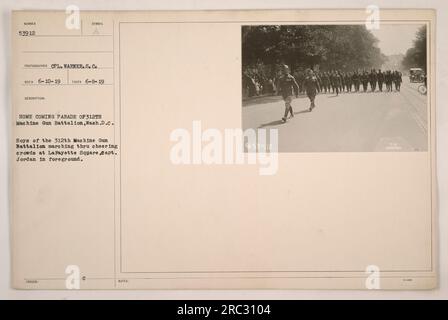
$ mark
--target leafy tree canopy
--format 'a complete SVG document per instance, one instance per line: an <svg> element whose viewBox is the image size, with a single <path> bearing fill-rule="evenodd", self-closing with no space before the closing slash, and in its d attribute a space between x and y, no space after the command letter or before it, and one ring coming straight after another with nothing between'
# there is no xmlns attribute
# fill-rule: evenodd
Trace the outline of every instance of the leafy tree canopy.
<svg viewBox="0 0 448 320"><path fill-rule="evenodd" d="M378 40L362 25L273 25L271 26L245 26L242 30L242 57L243 68L258 65L273 65L283 63L287 64L294 68L319 67L326 70L337 69L345 71L350 71L361 69L380 68L386 59L377 46Z"/></svg>
<svg viewBox="0 0 448 320"><path fill-rule="evenodd" d="M426 71L427 49L426 51L427 45L426 46L427 38L426 26L423 26L417 31L413 46L409 49L408 49L402 62L403 67L406 69L417 67L421 68Z"/></svg>

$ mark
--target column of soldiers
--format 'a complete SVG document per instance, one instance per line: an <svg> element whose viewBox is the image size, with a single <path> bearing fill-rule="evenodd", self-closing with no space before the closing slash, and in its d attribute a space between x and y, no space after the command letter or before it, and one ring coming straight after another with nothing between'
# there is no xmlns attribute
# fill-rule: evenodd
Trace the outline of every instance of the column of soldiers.
<svg viewBox="0 0 448 320"><path fill-rule="evenodd" d="M291 103L294 96L297 97L299 93L305 93L311 102L308 111L310 112L316 107L315 100L317 93L332 93L337 95L344 92L362 92L367 92L370 84L370 92L375 92L378 84L379 91L382 92L384 83L386 85L385 89L388 93L393 91L393 84L395 84L395 90L399 92L402 80L402 74L397 71L384 71L372 69L370 72L365 71L359 72L342 72L338 70L334 70L329 72L318 72L308 69L303 73L295 71L293 76L290 74L290 70L287 65L283 65L280 75L276 82L277 94L281 93L285 106L284 114L282 118L283 123L287 121L288 117L293 118L294 112Z"/></svg>
<svg viewBox="0 0 448 320"><path fill-rule="evenodd" d="M373 69L369 71L364 70L351 72L342 72L338 70L326 71L322 72L316 71L315 75L318 81L320 88L319 93L332 93L338 95L345 92L374 92L378 90L380 92L392 92L395 87L395 91L399 92L401 87L402 79L402 72L389 70L385 71ZM294 75L299 86L299 90L302 94L304 90L302 84L305 76L299 72L295 72Z"/></svg>

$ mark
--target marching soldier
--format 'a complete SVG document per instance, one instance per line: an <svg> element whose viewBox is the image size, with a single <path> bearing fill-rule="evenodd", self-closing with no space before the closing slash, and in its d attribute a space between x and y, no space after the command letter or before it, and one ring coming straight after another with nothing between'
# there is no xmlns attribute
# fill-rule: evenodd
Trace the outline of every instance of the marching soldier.
<svg viewBox="0 0 448 320"><path fill-rule="evenodd" d="M336 93L337 96L339 92L339 90L337 85L336 74L334 70L330 73L330 81L332 89L332 93Z"/></svg>
<svg viewBox="0 0 448 320"><path fill-rule="evenodd" d="M322 79L320 74L317 70L315 73L314 71L314 75L316 78L319 86L318 91L320 93L321 93L322 87ZM308 75L306 75L305 80L307 76ZM305 90L306 92L306 87Z"/></svg>
<svg viewBox="0 0 448 320"><path fill-rule="evenodd" d="M378 82L379 91L382 92L384 80L385 80L384 77L384 73L382 73L381 69L379 69L377 74L377 78Z"/></svg>
<svg viewBox="0 0 448 320"><path fill-rule="evenodd" d="M285 103L285 111L284 116L281 121L286 122L287 118L289 112L292 118L294 116L293 110L291 104L293 97L293 95L298 96L299 87L294 77L290 73L289 67L286 65L284 65L282 71L282 75L279 79L277 88L280 89L283 99Z"/></svg>
<svg viewBox="0 0 448 320"><path fill-rule="evenodd" d="M402 76L400 72L399 71L395 71L394 74L394 82L396 91L400 91L401 87L402 80Z"/></svg>
<svg viewBox="0 0 448 320"><path fill-rule="evenodd" d="M346 91L349 92L353 91L352 90L352 76L350 72L348 73L346 73L345 76Z"/></svg>
<svg viewBox="0 0 448 320"><path fill-rule="evenodd" d="M373 92L375 92L377 83L377 75L375 69L372 69L370 75L369 79L371 88L372 93Z"/></svg>
<svg viewBox="0 0 448 320"><path fill-rule="evenodd" d="M315 97L317 93L321 91L320 86L317 78L314 73L311 69L307 69L306 71L306 75L303 84L303 86L308 97L310 101L310 105L309 109L310 113L315 107Z"/></svg>
<svg viewBox="0 0 448 320"><path fill-rule="evenodd" d="M392 75L390 70L387 70L385 76L385 80L387 92L391 92L392 90Z"/></svg>
<svg viewBox="0 0 448 320"><path fill-rule="evenodd" d="M346 72L342 72L341 74L342 82L342 86L343 86L342 90L343 92L347 92L348 91L348 87L347 74Z"/></svg>
<svg viewBox="0 0 448 320"><path fill-rule="evenodd" d="M342 94L344 91L345 84L344 81L344 77L342 73L338 70L337 72L339 79L339 90Z"/></svg>
<svg viewBox="0 0 448 320"><path fill-rule="evenodd" d="M324 93L330 92L330 80L329 76L327 72L324 72L322 76L322 88L320 88L326 92Z"/></svg>
<svg viewBox="0 0 448 320"><path fill-rule="evenodd" d="M354 88L355 92L359 92L360 86L360 80L361 82L360 76L358 72L359 71L355 71L353 75L352 76L352 81L354 85Z"/></svg>
<svg viewBox="0 0 448 320"><path fill-rule="evenodd" d="M337 70L336 73L336 81L338 88L338 92L341 93L343 92L343 81L342 76L339 70Z"/></svg>
<svg viewBox="0 0 448 320"><path fill-rule="evenodd" d="M367 90L369 80L369 76L366 70L362 73L361 80L363 88L363 92L366 92Z"/></svg>

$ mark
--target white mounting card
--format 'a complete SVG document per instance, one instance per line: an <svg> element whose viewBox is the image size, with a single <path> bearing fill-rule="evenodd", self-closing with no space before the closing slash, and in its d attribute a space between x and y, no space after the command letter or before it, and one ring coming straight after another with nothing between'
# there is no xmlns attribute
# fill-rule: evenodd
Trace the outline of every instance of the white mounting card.
<svg viewBox="0 0 448 320"><path fill-rule="evenodd" d="M358 10L202 11L128 11L74 11L68 13L60 11L12 11L12 108L11 175L13 287L24 289L343 289L430 289L437 286L435 143L435 12L431 10L381 10L380 14Z"/></svg>

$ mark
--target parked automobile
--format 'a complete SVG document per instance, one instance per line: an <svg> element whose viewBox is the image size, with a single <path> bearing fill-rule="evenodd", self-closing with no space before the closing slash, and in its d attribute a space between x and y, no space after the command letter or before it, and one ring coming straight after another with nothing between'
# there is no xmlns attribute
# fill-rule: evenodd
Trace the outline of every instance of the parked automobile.
<svg viewBox="0 0 448 320"><path fill-rule="evenodd" d="M425 73L424 73L423 69L419 68L412 68L409 70L409 74L410 82L423 82L424 80Z"/></svg>

